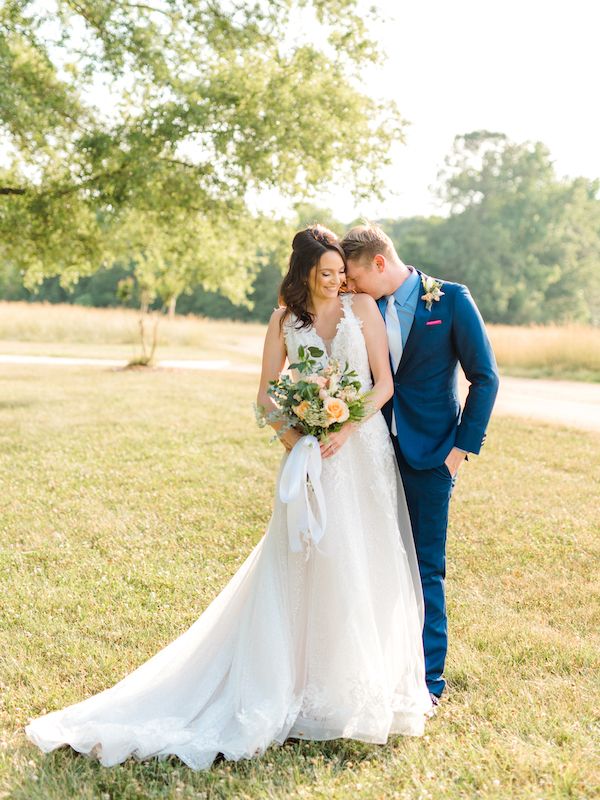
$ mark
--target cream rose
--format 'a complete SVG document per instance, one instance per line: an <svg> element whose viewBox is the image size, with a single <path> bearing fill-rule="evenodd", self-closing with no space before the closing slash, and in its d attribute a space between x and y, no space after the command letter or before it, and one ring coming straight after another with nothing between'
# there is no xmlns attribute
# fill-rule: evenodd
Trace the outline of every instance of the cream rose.
<svg viewBox="0 0 600 800"><path fill-rule="evenodd" d="M333 394L337 391L338 387L338 383L339 383L337 375L333 375L328 379L326 387L331 394Z"/></svg>
<svg viewBox="0 0 600 800"><path fill-rule="evenodd" d="M349 411L348 407L344 401L338 398L329 397L328 399L324 401L324 408L330 421L330 424L337 423L343 423L349 418Z"/></svg>
<svg viewBox="0 0 600 800"><path fill-rule="evenodd" d="M342 390L340 394L341 399L347 402L355 400L358 396L358 392L355 387L349 386Z"/></svg>

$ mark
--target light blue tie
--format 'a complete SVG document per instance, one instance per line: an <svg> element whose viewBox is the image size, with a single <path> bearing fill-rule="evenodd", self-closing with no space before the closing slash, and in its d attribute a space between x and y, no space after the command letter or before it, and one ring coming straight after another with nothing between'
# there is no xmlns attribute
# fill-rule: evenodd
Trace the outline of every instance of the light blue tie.
<svg viewBox="0 0 600 800"><path fill-rule="evenodd" d="M400 323L395 303L395 298L393 294L388 297L385 318L390 355L394 374L397 370L402 356L403 348ZM397 435L395 416L392 409L392 421L391 430L394 435Z"/></svg>

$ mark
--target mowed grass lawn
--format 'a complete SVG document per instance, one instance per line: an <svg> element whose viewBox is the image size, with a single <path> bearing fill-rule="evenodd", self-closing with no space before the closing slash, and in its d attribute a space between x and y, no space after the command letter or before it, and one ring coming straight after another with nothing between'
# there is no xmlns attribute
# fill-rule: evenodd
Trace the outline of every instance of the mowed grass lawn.
<svg viewBox="0 0 600 800"><path fill-rule="evenodd" d="M451 637L448 698L423 739L394 738L385 747L340 740L323 744L290 742L270 749L260 760L217 764L206 773L194 773L176 760L126 764L109 770L66 749L44 756L24 738L23 727L32 716L75 702L112 684L189 626L221 589L262 534L269 517L280 446L254 426L252 410L256 376L172 372L18 367L0 368L0 534L0 679L1 689L0 796L18 800L143 800L158 798L582 798L598 797L599 545L600 436L506 419L494 420L483 455L465 466L457 485L450 526L448 590Z"/></svg>

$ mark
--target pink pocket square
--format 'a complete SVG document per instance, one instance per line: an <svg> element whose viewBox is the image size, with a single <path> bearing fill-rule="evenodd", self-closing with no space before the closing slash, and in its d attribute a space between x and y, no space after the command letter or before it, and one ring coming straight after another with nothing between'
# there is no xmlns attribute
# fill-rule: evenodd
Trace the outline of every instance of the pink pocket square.
<svg viewBox="0 0 600 800"><path fill-rule="evenodd" d="M426 326L429 326L442 324L442 320L438 319L439 320L433 320L426 322Z"/></svg>

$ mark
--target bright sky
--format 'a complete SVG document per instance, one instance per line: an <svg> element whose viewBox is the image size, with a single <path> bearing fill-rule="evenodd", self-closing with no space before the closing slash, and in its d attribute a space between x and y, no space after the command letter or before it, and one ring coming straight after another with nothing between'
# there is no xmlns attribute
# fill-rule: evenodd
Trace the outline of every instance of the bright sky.
<svg viewBox="0 0 600 800"><path fill-rule="evenodd" d="M344 190L337 191L322 204L331 206L338 218L347 221L360 214L373 218L440 213L429 189L456 135L483 128L504 133L516 141L540 140L549 147L559 175L600 177L600 2L596 0L380 0L374 4L393 19L378 29L378 37L387 55L386 65L365 75L365 88L369 93L396 99L403 116L413 124L407 129L407 143L398 149L393 168L385 176L390 195L384 203L365 203L357 207Z"/></svg>

